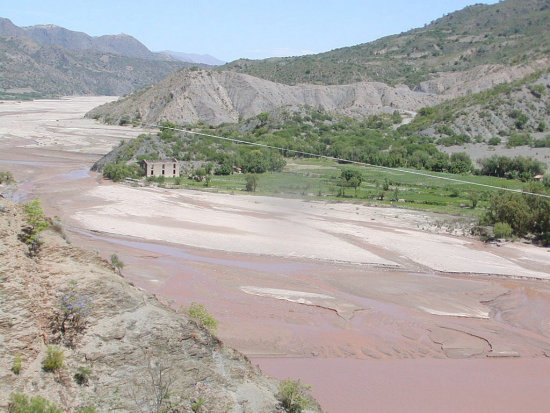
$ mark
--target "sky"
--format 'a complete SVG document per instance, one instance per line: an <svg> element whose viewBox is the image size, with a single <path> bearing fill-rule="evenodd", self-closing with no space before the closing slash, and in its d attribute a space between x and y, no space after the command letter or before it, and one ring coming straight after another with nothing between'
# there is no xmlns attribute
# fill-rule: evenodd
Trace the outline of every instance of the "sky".
<svg viewBox="0 0 550 413"><path fill-rule="evenodd" d="M421 27L446 14L476 3L493 4L498 0L279 0L236 0L230 1L216 0L44 0L0 0L0 17L8 18L19 27L40 24L53 24L94 36L124 33L135 37L153 51L169 50L189 53L208 54L224 61L231 61L240 58L256 59L279 56L292 56L317 53L376 40L381 37Z"/></svg>

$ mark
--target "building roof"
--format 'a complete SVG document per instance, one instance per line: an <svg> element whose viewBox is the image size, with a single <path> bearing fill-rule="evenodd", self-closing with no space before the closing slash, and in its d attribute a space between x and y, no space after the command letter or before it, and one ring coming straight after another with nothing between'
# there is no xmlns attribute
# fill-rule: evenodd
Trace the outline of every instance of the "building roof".
<svg viewBox="0 0 550 413"><path fill-rule="evenodd" d="M147 164L154 164L171 163L179 163L179 161L175 159L167 159L163 160L142 160Z"/></svg>

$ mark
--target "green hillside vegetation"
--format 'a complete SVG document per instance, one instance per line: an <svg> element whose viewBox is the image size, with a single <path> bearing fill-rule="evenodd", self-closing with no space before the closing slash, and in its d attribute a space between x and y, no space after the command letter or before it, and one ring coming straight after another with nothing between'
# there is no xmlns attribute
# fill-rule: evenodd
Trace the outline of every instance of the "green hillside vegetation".
<svg viewBox="0 0 550 413"><path fill-rule="evenodd" d="M550 119L550 89L546 86L550 84L550 71L547 69L510 83L503 83L480 93L470 94L446 101L436 106L422 108L412 122L399 128L400 133L410 135L421 133L440 138L436 142L444 146L459 145L475 141L480 142L485 141L492 146L501 142L506 143L508 147L520 146L547 147L549 141L548 137L536 139L531 135L547 132Z"/></svg>
<svg viewBox="0 0 550 413"><path fill-rule="evenodd" d="M550 6L546 0L507 0L494 5L475 5L445 16L424 27L355 46L347 47L316 55L258 60L241 59L222 66L216 70L234 70L277 82L289 84L305 83L328 84L344 84L362 81L379 81L393 85L403 83L413 87L436 72L463 71L482 64L499 64L514 65L547 56L550 51Z"/></svg>
<svg viewBox="0 0 550 413"><path fill-rule="evenodd" d="M475 167L469 157L463 153L449 155L438 150L433 138L418 136L403 137L392 127L402 119L396 111L393 115L373 115L363 122L345 116L333 115L318 109L301 108L296 111L283 109L273 114L264 113L237 124L227 124L214 128L206 128L196 125L190 128L196 131L285 149L280 152L272 149L258 148L210 138L196 138L191 135L182 136L165 127L157 136L143 136L136 140L128 142L115 149L107 163L115 163L140 160L150 156L162 158L173 158L185 161L213 162L215 174L227 174L240 167L243 172L258 173L281 170L284 165L283 157L302 156L295 151L390 167L405 167L455 173L472 173ZM169 127L176 125L164 124Z"/></svg>
<svg viewBox="0 0 550 413"><path fill-rule="evenodd" d="M125 176L128 161L136 162L145 159L161 159L172 158L188 162L210 163L214 174L225 175L237 170L253 173L262 173L268 171L279 171L285 166L284 158L316 154L344 161L351 161L393 168L409 168L458 174L483 174L527 181L535 176L545 172L546 167L542 162L525 157L509 158L503 157L481 161L479 170L466 153L456 153L449 155L439 150L436 138L412 134L409 125L394 129L401 120L399 113L374 115L363 121L328 113L318 109L304 107L282 109L270 114L264 113L239 123L206 128L202 125L188 125L188 130L283 149L279 150L234 143L230 141L179 133L172 130L176 125L166 123L157 136L143 135L136 139L122 144L96 165L96 169L105 171L110 178L118 179ZM424 109L420 115L420 119L445 110L438 107ZM138 175L139 170L134 167L126 176ZM115 178L113 170L120 174ZM113 169L113 164L121 167Z"/></svg>

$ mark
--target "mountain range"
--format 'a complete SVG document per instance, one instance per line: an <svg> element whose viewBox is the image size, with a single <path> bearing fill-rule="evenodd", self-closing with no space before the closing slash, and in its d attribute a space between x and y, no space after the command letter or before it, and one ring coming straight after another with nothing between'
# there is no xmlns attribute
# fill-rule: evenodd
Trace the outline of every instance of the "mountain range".
<svg viewBox="0 0 550 413"><path fill-rule="evenodd" d="M88 115L115 123L123 119L131 121L138 118L149 123L169 121L181 124L191 124L201 121L211 125L233 122L277 109L282 106L311 106L357 118L363 118L375 113L414 112L425 106L429 106L470 94L485 91L502 83L516 80L549 67L550 45L550 9L546 0L509 0L493 5L475 5L436 20L425 27L365 44L309 56L248 61L239 60L207 71L180 70L149 89L95 109Z"/></svg>
<svg viewBox="0 0 550 413"><path fill-rule="evenodd" d="M92 111L89 116L114 123L144 121L151 123L166 121L189 124L203 122L212 125L237 121L285 106L311 106L361 119L375 113L416 112L421 108L493 88L499 84L516 80L548 68L550 52L550 5L547 0L506 0L493 5L475 5L447 15L420 28L367 43L315 55L257 60L239 60L214 67L207 67L192 63L182 63L171 56L186 58L175 52L153 53L135 39L125 35L93 37L54 26L35 26L20 29L5 19L0 22L0 35L12 37L0 37L0 67L6 75L0 82L0 89L5 97L8 93L76 94L107 94L124 95L139 89L136 93ZM82 49L94 44L97 49Z"/></svg>
<svg viewBox="0 0 550 413"><path fill-rule="evenodd" d="M249 61L240 60L205 70L197 69L181 69L152 87L94 109L86 115L110 123L155 124L166 121L191 127L208 125L222 133L224 124L246 125L266 116L278 118L280 113L300 113L306 108L371 122L373 115L386 113L405 118L395 132L401 136L422 135L446 150L470 150L472 154L481 153L478 144L494 151L498 147L537 146L532 155L547 163L548 127L550 120L550 5L547 0L507 0L493 5L475 5L445 16L421 28L361 45L340 49L317 55ZM267 133L278 132L265 127Z"/></svg>
<svg viewBox="0 0 550 413"><path fill-rule="evenodd" d="M217 58L207 54L202 54L190 53L178 52L167 50L159 53L167 54L176 59L186 62L214 66L222 65L227 63L223 61L218 59Z"/></svg>
<svg viewBox="0 0 550 413"><path fill-rule="evenodd" d="M210 56L189 55L187 59L184 54L160 52L156 53L151 51L134 37L124 34L93 37L85 33L70 30L54 25L39 25L19 28L8 19L0 17L0 98L33 98L83 94L104 95L124 95L153 84L183 67L198 65L205 68L205 60L217 64L224 63Z"/></svg>
<svg viewBox="0 0 550 413"><path fill-rule="evenodd" d="M54 25L39 25L24 27L19 27L14 24L8 19L0 18L0 36L6 37L10 36L25 37L43 46L54 45L62 47L71 50L76 50L80 51L89 50L135 58L157 60L175 60L170 55L162 53L153 53L144 45L133 37L125 34L111 35L107 35L96 37L92 37L85 33L69 30L65 28Z"/></svg>

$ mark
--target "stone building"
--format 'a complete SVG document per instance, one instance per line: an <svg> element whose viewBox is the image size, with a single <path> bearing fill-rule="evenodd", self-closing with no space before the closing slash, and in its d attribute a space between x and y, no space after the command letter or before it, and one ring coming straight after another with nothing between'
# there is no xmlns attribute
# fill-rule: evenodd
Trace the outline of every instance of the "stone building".
<svg viewBox="0 0 550 413"><path fill-rule="evenodd" d="M163 176L168 178L180 176L180 168L179 161L173 159L171 160L162 160L156 161L148 160L144 160L144 163L146 171L146 177L152 176L157 177Z"/></svg>

